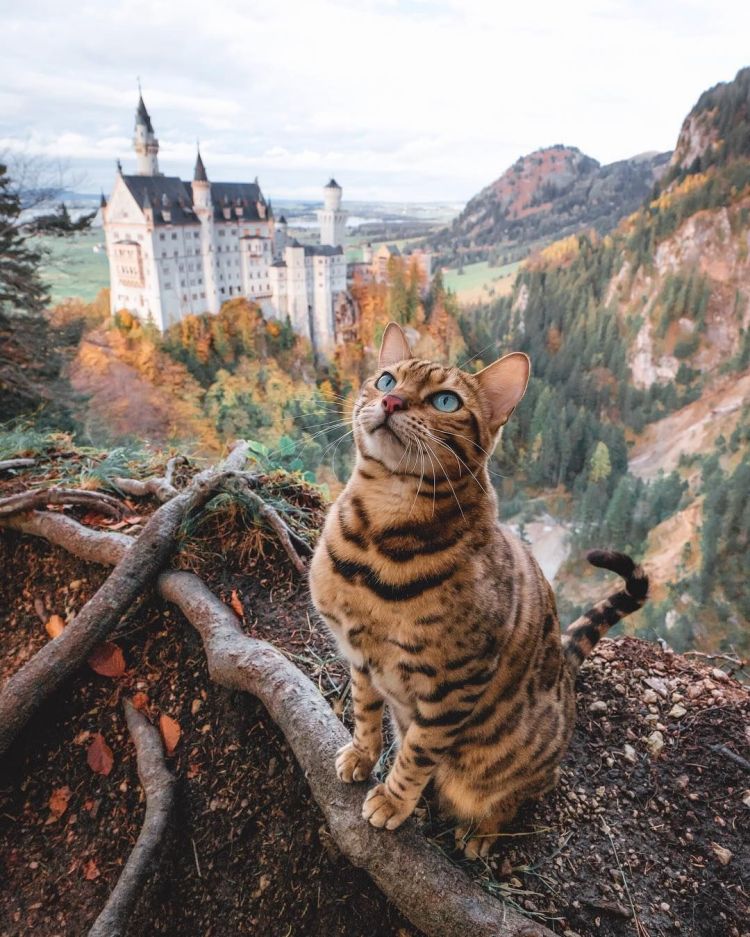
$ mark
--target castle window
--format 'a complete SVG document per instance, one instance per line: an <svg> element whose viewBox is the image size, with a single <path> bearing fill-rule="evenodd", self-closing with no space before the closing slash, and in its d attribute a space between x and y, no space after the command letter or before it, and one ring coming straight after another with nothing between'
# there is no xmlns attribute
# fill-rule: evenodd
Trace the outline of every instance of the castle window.
<svg viewBox="0 0 750 937"><path fill-rule="evenodd" d="M172 240L176 240L177 238L177 234L173 232L171 236Z"/></svg>
<svg viewBox="0 0 750 937"><path fill-rule="evenodd" d="M160 233L159 237L161 241L164 241L165 239L165 235L164 233Z"/></svg>

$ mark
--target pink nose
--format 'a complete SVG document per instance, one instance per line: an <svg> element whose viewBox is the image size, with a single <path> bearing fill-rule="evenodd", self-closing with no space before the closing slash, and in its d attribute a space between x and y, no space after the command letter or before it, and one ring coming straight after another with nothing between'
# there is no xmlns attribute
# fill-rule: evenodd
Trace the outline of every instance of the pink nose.
<svg viewBox="0 0 750 937"><path fill-rule="evenodd" d="M398 410L405 410L407 406L405 401L396 395L388 394L383 397L382 402L383 407L389 415Z"/></svg>

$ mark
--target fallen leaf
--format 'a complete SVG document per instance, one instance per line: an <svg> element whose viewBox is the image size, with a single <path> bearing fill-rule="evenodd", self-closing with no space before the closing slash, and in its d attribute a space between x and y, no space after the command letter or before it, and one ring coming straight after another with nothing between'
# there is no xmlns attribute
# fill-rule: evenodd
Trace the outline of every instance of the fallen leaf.
<svg viewBox="0 0 750 937"><path fill-rule="evenodd" d="M105 776L109 775L112 769L114 760L112 751L100 733L96 733L93 737L92 741L87 751L87 762L92 771Z"/></svg>
<svg viewBox="0 0 750 937"><path fill-rule="evenodd" d="M58 819L64 814L67 809L71 794L71 790L68 786L64 786L54 790L51 795L49 801L49 807L51 814L54 819Z"/></svg>
<svg viewBox="0 0 750 937"><path fill-rule="evenodd" d="M134 693L131 701L133 706L138 710L141 711L147 707L149 702L147 694L141 691Z"/></svg>
<svg viewBox="0 0 750 937"><path fill-rule="evenodd" d="M61 634L65 627L65 623L61 616L54 614L46 621L45 628L50 638L55 638L60 634Z"/></svg>
<svg viewBox="0 0 750 937"><path fill-rule="evenodd" d="M99 877L100 873L95 861L92 859L85 863L83 868L85 879L91 881L96 879Z"/></svg>
<svg viewBox="0 0 750 937"><path fill-rule="evenodd" d="M178 745L181 735L181 728L178 722L168 715L162 714L159 721L160 729L165 748L168 754L172 755Z"/></svg>
<svg viewBox="0 0 750 937"><path fill-rule="evenodd" d="M111 642L106 642L96 648L88 658L89 665L97 674L108 677L118 677L123 675L125 671L125 660L121 649L115 644Z"/></svg>
<svg viewBox="0 0 750 937"><path fill-rule="evenodd" d="M230 606L237 615L244 620L244 609L241 600L240 600L236 589L232 590L230 602Z"/></svg>
<svg viewBox="0 0 750 937"><path fill-rule="evenodd" d="M46 607L44 602L39 596L35 597L33 602L35 611L37 615L40 619L42 623L46 623L48 615Z"/></svg>

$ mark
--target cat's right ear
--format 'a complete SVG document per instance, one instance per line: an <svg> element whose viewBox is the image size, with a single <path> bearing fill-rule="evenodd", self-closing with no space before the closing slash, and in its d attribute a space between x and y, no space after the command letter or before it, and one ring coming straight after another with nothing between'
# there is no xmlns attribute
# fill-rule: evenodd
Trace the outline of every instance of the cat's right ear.
<svg viewBox="0 0 750 937"><path fill-rule="evenodd" d="M387 325L383 335L379 355L379 366L383 368L388 367L400 361L411 358L412 354L405 334L401 327L396 323L392 321Z"/></svg>

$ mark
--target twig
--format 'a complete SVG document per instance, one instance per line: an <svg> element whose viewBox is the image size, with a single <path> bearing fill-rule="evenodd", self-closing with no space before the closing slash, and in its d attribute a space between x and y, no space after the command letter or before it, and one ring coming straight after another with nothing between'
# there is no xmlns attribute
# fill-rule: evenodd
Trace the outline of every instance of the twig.
<svg viewBox="0 0 750 937"><path fill-rule="evenodd" d="M722 755L747 771L750 772L750 761L739 755L724 745L710 745L709 749L714 752Z"/></svg>
<svg viewBox="0 0 750 937"><path fill-rule="evenodd" d="M292 532L276 510L270 505L248 485L244 479L237 477L237 483L242 489L243 495L255 505L259 513L275 531L285 551L298 573L304 576L307 570L306 565L299 555L292 541Z"/></svg>
<svg viewBox="0 0 750 937"><path fill-rule="evenodd" d="M36 460L32 458L19 458L0 461L0 471L10 470L20 468L32 467L36 464Z"/></svg>
<svg viewBox="0 0 750 937"><path fill-rule="evenodd" d="M684 656L690 656L713 661L722 661L732 665L732 669L726 675L731 676L738 670L742 670L748 667L750 663L750 659L745 659L721 653L709 653L692 650L683 651Z"/></svg>
<svg viewBox="0 0 750 937"><path fill-rule="evenodd" d="M43 509L48 505L82 505L103 514L119 518L123 515L124 509L120 502L108 495L99 492L79 489L52 488L21 492L9 496L0 500L0 520L16 514L37 509Z"/></svg>
<svg viewBox="0 0 750 937"><path fill-rule="evenodd" d="M127 931L130 916L148 876L154 872L155 860L166 831L173 805L175 779L166 766L160 732L126 699L124 705L127 724L136 749L138 773L146 798L146 808L144 822L135 845L107 902L89 932L89 937L120 937Z"/></svg>

